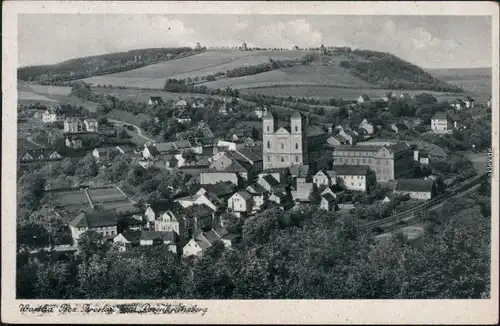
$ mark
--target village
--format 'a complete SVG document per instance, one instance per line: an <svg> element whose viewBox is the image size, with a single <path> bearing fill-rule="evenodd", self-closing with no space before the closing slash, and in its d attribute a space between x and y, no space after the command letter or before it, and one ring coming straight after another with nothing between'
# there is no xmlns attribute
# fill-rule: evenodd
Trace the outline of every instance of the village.
<svg viewBox="0 0 500 326"><path fill-rule="evenodd" d="M449 160L451 154L436 145L419 140L419 135L426 134L440 136L468 128L461 119L460 113L474 108L474 99L467 97L449 103L448 107L433 114L427 126L418 118L401 119L394 123L375 123L365 118L357 125L337 125L333 123L319 127L310 125L309 114L295 109L287 121L279 121L274 110L262 104L248 111L260 127L250 135L235 133L224 138L214 136L215 132L203 121L193 123L191 113L193 109L204 109L206 100L193 98L179 99L171 104L175 109L172 118L187 131L196 130L197 137L163 142L148 140L139 145L130 140L131 136L144 138L139 127L125 124L115 124L99 117L67 116L56 106L31 110L29 119L37 120L43 125L59 126L59 137L64 140L63 151L50 145L43 148L31 148L22 146L37 144L33 139L20 141L18 153L20 165L40 164L44 165L59 161L68 155L80 157L90 156L99 170L111 169L114 161L125 156L131 164L145 169L158 169L165 175L181 173L186 177L182 188L189 187L187 193L169 185L172 200L162 206L136 199L137 194L113 183L96 183L92 178L76 181L49 180L45 190L50 198L44 206L46 214L64 216L71 235L66 242L52 244L62 250L76 250L81 235L93 230L123 252L137 246L165 245L174 253L185 256L200 256L217 242L221 242L228 248L237 245L242 235L229 232L227 227L233 217L241 221L273 207L284 211L295 210L311 205L326 211L353 211L362 204L360 198L377 192L377 202L388 207L382 217L386 217L442 195L458 180L455 175L431 169L432 163ZM238 98L225 98L216 113L223 116L234 115L240 107ZM412 97L406 93L387 93L384 98L373 101L386 104L380 111L387 111L391 104ZM117 137L108 146L93 147L86 138L104 135ZM364 94L347 106L353 108L369 108L373 102ZM150 97L147 104L150 108L164 103L162 97ZM402 139L397 135L413 131L413 139ZM461 181L476 175L475 171L468 171ZM65 204L74 208L68 213ZM389 133L393 138L380 138ZM489 101L485 106L492 107Z"/></svg>

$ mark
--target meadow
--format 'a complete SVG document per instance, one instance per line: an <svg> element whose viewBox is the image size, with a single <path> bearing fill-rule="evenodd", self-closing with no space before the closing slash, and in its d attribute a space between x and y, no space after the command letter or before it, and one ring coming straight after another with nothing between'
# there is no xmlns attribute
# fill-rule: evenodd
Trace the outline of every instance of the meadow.
<svg viewBox="0 0 500 326"><path fill-rule="evenodd" d="M99 189L88 189L87 192L88 193L90 198L94 205L95 204L101 202L118 202L122 201L127 200L126 196L123 195L118 189L114 188L101 188Z"/></svg>
<svg viewBox="0 0 500 326"><path fill-rule="evenodd" d="M38 103L47 105L64 104L70 104L74 106L81 106L90 111L91 112L95 112L99 104L80 99L70 95L71 87L57 86L50 86L30 84L23 82L18 82L17 88L18 92L18 104L33 104Z"/></svg>
<svg viewBox="0 0 500 326"><path fill-rule="evenodd" d="M209 97L209 95L203 94L181 93L174 93L162 91L148 91L136 89L124 89L112 88L96 87L92 87L92 92L95 94L110 95L116 97L121 100L125 101L130 100L137 102L142 102L147 103L150 97L162 97L164 101L172 100L176 100L179 98L193 97L198 98L202 98Z"/></svg>
<svg viewBox="0 0 500 326"><path fill-rule="evenodd" d="M94 86L99 85L105 85L160 89L164 87L165 80L169 78L184 78L202 76L222 71L247 65L253 65L267 62L270 57L274 59L296 59L305 55L305 52L299 51L288 51L278 52L262 51L242 52L209 51L196 55L151 65L137 69L109 75L92 77L82 80Z"/></svg>
<svg viewBox="0 0 500 326"><path fill-rule="evenodd" d="M459 86L467 92L478 101L485 102L492 96L492 68L471 68L467 69L433 69L428 71L438 78L452 85Z"/></svg>
<svg viewBox="0 0 500 326"><path fill-rule="evenodd" d="M224 88L228 87L242 89L261 87L285 86L302 86L306 85L335 86L346 86L350 87L355 86L370 86L372 85L356 77L351 75L347 69L338 66L324 65L309 65L305 66L298 66L265 72L260 74L231 78L220 78L215 81L203 83L202 85L212 88Z"/></svg>

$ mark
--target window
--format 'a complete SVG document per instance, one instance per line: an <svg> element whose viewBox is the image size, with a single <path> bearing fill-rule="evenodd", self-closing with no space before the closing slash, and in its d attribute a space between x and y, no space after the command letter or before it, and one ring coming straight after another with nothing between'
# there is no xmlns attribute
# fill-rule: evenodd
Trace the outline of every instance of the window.
<svg viewBox="0 0 500 326"><path fill-rule="evenodd" d="M271 131L270 130L270 126L267 126L267 132Z"/></svg>
<svg viewBox="0 0 500 326"><path fill-rule="evenodd" d="M356 161L358 166L360 164L360 160L358 159Z"/></svg>
<svg viewBox="0 0 500 326"><path fill-rule="evenodd" d="M380 160L377 160L377 165L380 165Z"/></svg>
<svg viewBox="0 0 500 326"><path fill-rule="evenodd" d="M295 126L295 132L298 132L298 126Z"/></svg>
<svg viewBox="0 0 500 326"><path fill-rule="evenodd" d="M295 161L298 162L299 162L299 157L297 156L295 156Z"/></svg>
<svg viewBox="0 0 500 326"><path fill-rule="evenodd" d="M362 161L362 163L366 163L366 159L363 158Z"/></svg>
<svg viewBox="0 0 500 326"><path fill-rule="evenodd" d="M281 162L284 162L284 158L285 157L281 156Z"/></svg>
<svg viewBox="0 0 500 326"><path fill-rule="evenodd" d="M299 149L299 146L297 142L295 145L295 149Z"/></svg>
<svg viewBox="0 0 500 326"><path fill-rule="evenodd" d="M339 163L342 163L343 161L342 157L341 159L340 157L338 160Z"/></svg>
<svg viewBox="0 0 500 326"><path fill-rule="evenodd" d="M385 162L386 165L389 165L389 161L387 159Z"/></svg>
<svg viewBox="0 0 500 326"><path fill-rule="evenodd" d="M270 149L271 147L271 142L269 141L267 141L267 148Z"/></svg>
<svg viewBox="0 0 500 326"><path fill-rule="evenodd" d="M270 162L271 160L270 156L267 156L267 161Z"/></svg>
<svg viewBox="0 0 500 326"><path fill-rule="evenodd" d="M284 144L282 142L281 147L282 151L284 148Z"/></svg>

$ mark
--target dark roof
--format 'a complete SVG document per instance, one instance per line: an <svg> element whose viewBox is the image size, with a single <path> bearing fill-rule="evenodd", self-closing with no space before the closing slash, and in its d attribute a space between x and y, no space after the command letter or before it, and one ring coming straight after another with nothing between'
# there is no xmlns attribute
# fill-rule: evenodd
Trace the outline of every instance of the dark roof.
<svg viewBox="0 0 500 326"><path fill-rule="evenodd" d="M69 225L77 228L86 227L90 228L94 228L106 226L116 226L117 222L116 211L114 210L104 210L106 211L88 212L84 212L80 214L71 221Z"/></svg>
<svg viewBox="0 0 500 326"><path fill-rule="evenodd" d="M261 178L266 181L271 187L278 185L279 185L279 182L271 175L266 175Z"/></svg>
<svg viewBox="0 0 500 326"><path fill-rule="evenodd" d="M401 180L397 180L396 190L401 191L406 191L427 192L431 192L434 182L433 180L411 179L399 179Z"/></svg>
<svg viewBox="0 0 500 326"><path fill-rule="evenodd" d="M245 164L245 162L237 161L238 160L233 160L231 164L226 168L222 171L227 172L231 172L235 173L242 172L247 172L249 171L251 167L249 163Z"/></svg>
<svg viewBox="0 0 500 326"><path fill-rule="evenodd" d="M261 153L261 152L252 151L252 150L245 148L246 149L241 149L237 150L238 153L243 156L255 163L263 160Z"/></svg>
<svg viewBox="0 0 500 326"><path fill-rule="evenodd" d="M460 121L461 119L459 115L454 113L449 113L448 115L451 120L454 121Z"/></svg>
<svg viewBox="0 0 500 326"><path fill-rule="evenodd" d="M140 240L159 240L166 241L175 242L175 237L172 231L142 231L141 235L140 236Z"/></svg>
<svg viewBox="0 0 500 326"><path fill-rule="evenodd" d="M248 200L252 199L252 195L249 192L245 191L239 191L238 193L243 199Z"/></svg>
<svg viewBox="0 0 500 326"><path fill-rule="evenodd" d="M235 185L232 183L228 181L223 181L225 182L218 182L214 184L210 184L204 185L201 187L204 189L209 193L211 193L215 195L216 196L221 197L232 194L233 193L235 189Z"/></svg>
<svg viewBox="0 0 500 326"><path fill-rule="evenodd" d="M249 191L251 193L255 193L260 195L261 194L267 193L267 190L258 183L257 183L250 185L247 187L247 191ZM248 189L250 188L251 190Z"/></svg>
<svg viewBox="0 0 500 326"><path fill-rule="evenodd" d="M203 235L207 241L211 243L209 244L212 244L217 241L221 239L220 238L214 230L211 230L207 232L203 232Z"/></svg>
<svg viewBox="0 0 500 326"><path fill-rule="evenodd" d="M409 129L407 125L403 123L396 123L395 126L399 129L405 130Z"/></svg>
<svg viewBox="0 0 500 326"><path fill-rule="evenodd" d="M140 241L142 231L138 230L126 230L121 233L124 238L130 242L135 243Z"/></svg>
<svg viewBox="0 0 500 326"><path fill-rule="evenodd" d="M334 202L336 201L335 197L330 194L331 193L327 193L321 196L329 202L329 203Z"/></svg>
<svg viewBox="0 0 500 326"><path fill-rule="evenodd" d="M446 119L448 118L448 114L447 113L442 111L437 111L439 112L436 112L432 118L433 119Z"/></svg>
<svg viewBox="0 0 500 326"><path fill-rule="evenodd" d="M366 175L369 169L369 166L365 165L335 165L333 168L333 174L336 175Z"/></svg>
<svg viewBox="0 0 500 326"><path fill-rule="evenodd" d="M336 145L338 146L334 146L334 150L337 151L370 151L375 152L379 150L382 146L360 145L362 146L354 145Z"/></svg>
<svg viewBox="0 0 500 326"><path fill-rule="evenodd" d="M400 152L403 151L410 149L409 145L407 143L403 142L398 142L400 143L397 143L386 147L394 153Z"/></svg>
<svg viewBox="0 0 500 326"><path fill-rule="evenodd" d="M175 140L177 141L173 141L173 145L178 149L182 149L191 147L191 143L187 140Z"/></svg>
<svg viewBox="0 0 500 326"><path fill-rule="evenodd" d="M149 98L153 101L162 101L162 98L157 96L152 96Z"/></svg>
<svg viewBox="0 0 500 326"><path fill-rule="evenodd" d="M224 228L222 227L217 227L215 229L214 227L214 231L220 236L218 237L224 237L230 233Z"/></svg>
<svg viewBox="0 0 500 326"><path fill-rule="evenodd" d="M192 216L201 217L211 215L213 214L213 210L208 206L204 204L200 204L202 205L193 205L186 208L185 209L188 213L188 214Z"/></svg>
<svg viewBox="0 0 500 326"><path fill-rule="evenodd" d="M118 145L117 148L120 148L123 152L127 153L128 152L134 152L135 148L134 146L127 144L123 144L125 145Z"/></svg>
<svg viewBox="0 0 500 326"><path fill-rule="evenodd" d="M160 152L157 148L156 146L147 146L147 148L151 155L156 155L160 154Z"/></svg>

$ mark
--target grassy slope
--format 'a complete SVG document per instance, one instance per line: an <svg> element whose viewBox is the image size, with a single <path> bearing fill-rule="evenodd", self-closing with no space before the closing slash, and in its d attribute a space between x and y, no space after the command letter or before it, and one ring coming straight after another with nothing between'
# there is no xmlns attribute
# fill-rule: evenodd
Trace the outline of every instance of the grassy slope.
<svg viewBox="0 0 500 326"><path fill-rule="evenodd" d="M196 55L156 64L137 69L119 73L88 78L83 80L93 85L102 84L117 86L152 88L163 88L166 78L183 78L199 76L203 76L225 70L240 67L246 65L252 65L262 63L267 61L269 57L277 59L294 59L302 57L305 53L292 51L276 52L257 51L247 52L223 52L209 51Z"/></svg>
<svg viewBox="0 0 500 326"><path fill-rule="evenodd" d="M492 95L492 68L470 68L468 69L427 69L431 74L444 81L450 84L455 85L460 87L477 99L484 102Z"/></svg>

